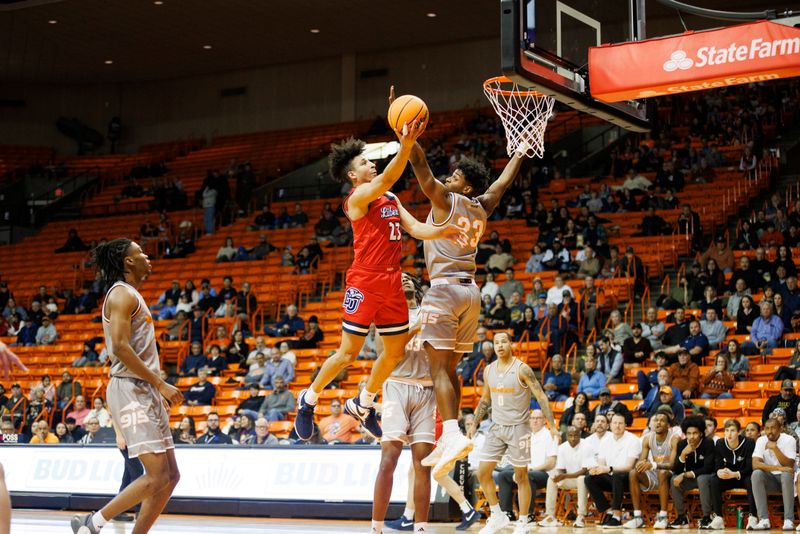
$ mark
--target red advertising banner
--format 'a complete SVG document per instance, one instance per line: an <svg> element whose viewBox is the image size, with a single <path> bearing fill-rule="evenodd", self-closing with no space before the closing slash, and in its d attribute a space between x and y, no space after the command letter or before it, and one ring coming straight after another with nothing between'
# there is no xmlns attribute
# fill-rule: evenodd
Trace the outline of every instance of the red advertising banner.
<svg viewBox="0 0 800 534"><path fill-rule="evenodd" d="M681 35L637 42L592 47L589 51L589 78L592 97L605 102L615 102L688 92L800 76L800 29L766 21L762 21L719 29L700 32L687 32Z"/></svg>

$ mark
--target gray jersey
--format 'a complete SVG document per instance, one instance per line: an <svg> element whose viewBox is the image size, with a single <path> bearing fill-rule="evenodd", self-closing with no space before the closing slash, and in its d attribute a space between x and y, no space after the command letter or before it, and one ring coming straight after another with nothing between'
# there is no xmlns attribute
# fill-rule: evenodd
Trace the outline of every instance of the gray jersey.
<svg viewBox="0 0 800 534"><path fill-rule="evenodd" d="M524 363L520 360L514 357L507 369L500 368L498 359L487 366L484 373L486 383L490 390L492 411L491 418L493 422L499 425L528 424L531 398L531 392L521 381L519 375L520 368ZM497 371L503 370L502 375Z"/></svg>
<svg viewBox="0 0 800 534"><path fill-rule="evenodd" d="M669 429L665 440L661 443L658 442L655 432L650 433L648 437L649 441L649 449L648 460L660 464L667 463L671 459L672 447L671 441L674 435L673 429Z"/></svg>
<svg viewBox="0 0 800 534"><path fill-rule="evenodd" d="M430 374L430 368L426 352L420 339L419 332L407 344L404 357L391 374L389 378L404 382L411 382L426 385L432 385ZM409 309L409 330L419 329L421 317L420 308Z"/></svg>
<svg viewBox="0 0 800 534"><path fill-rule="evenodd" d="M432 209L426 221L433 226L441 226L447 224L455 225L465 232L469 240L466 247L446 239L424 240L424 253L428 274L431 279L442 277L474 277L476 269L475 259L478 245L487 225L487 214L483 207L477 199L470 199L460 194L450 193L451 205L451 212L446 220L438 223L434 221Z"/></svg>
<svg viewBox="0 0 800 534"><path fill-rule="evenodd" d="M111 292L115 290L122 291L129 291L138 299L138 305L131 316L130 345L133 350L149 369L156 373L159 373L160 365L156 343L156 339L152 316L142 296L135 288L124 282L116 282L108 291L106 295L106 302ZM111 324L105 309L105 301L102 309L103 328L107 352L111 361L110 377L119 377L141 378L127 369L123 362L115 356L111 332Z"/></svg>

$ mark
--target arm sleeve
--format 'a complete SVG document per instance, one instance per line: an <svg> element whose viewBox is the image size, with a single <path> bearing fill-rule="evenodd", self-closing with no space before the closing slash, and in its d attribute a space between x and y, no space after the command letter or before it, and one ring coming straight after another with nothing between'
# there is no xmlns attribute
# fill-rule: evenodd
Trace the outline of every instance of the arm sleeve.
<svg viewBox="0 0 800 534"><path fill-rule="evenodd" d="M742 480L747 479L752 473L752 464L753 450L753 446L748 446L750 447L745 447L743 464L740 470L740 476Z"/></svg>
<svg viewBox="0 0 800 534"><path fill-rule="evenodd" d="M679 442L678 449L678 454L676 455L672 470L674 474L682 474L685 470L685 463L680 461L680 454L685 447L686 443L684 439L683 441Z"/></svg>
<svg viewBox="0 0 800 534"><path fill-rule="evenodd" d="M613 362L610 374L612 378L618 376L622 369L623 363L623 357L621 353L617 353Z"/></svg>
<svg viewBox="0 0 800 534"><path fill-rule="evenodd" d="M701 469L695 471L695 476L707 474L711 474L714 470L715 454L715 450L712 440L711 446L707 447L707 453L704 459Z"/></svg>

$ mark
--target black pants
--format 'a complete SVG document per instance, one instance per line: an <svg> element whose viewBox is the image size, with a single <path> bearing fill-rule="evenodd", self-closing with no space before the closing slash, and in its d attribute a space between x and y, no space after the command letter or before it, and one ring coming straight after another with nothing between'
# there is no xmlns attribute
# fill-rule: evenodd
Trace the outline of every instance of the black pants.
<svg viewBox="0 0 800 534"><path fill-rule="evenodd" d="M773 380L777 381L781 381L787 379L792 380L796 380L800 374L797 370L787 366L780 366L775 375L774 376Z"/></svg>
<svg viewBox="0 0 800 534"><path fill-rule="evenodd" d="M749 476L745 480L729 479L720 479L716 476L710 477L709 484L712 501L712 505L714 513L723 517L723 509L722 492L734 489L746 489L749 507L749 513L757 518L757 513Z"/></svg>
<svg viewBox="0 0 800 534"><path fill-rule="evenodd" d="M514 471L513 467L509 466L501 470L496 473L496 478L499 489L499 502L501 509L505 512L513 512L513 503ZM548 473L541 471L532 471L528 470L528 477L530 482L532 495L528 514L534 514L535 495L538 489L546 488L548 479ZM524 511L520 510L520 516L524 515Z"/></svg>
<svg viewBox="0 0 800 534"><path fill-rule="evenodd" d="M590 475L585 475L585 483L588 491L595 503L598 510L602 513L609 509L616 510L620 510L622 503L624 492L629 490L629 473L625 472L616 472L612 474ZM604 492L610 490L612 491L612 502L609 504Z"/></svg>
<svg viewBox="0 0 800 534"><path fill-rule="evenodd" d="M120 488L120 493L136 479L143 475L144 471L142 464L138 458L130 458L128 454L127 446L125 449L119 449L124 458L125 462L123 476ZM137 504L134 509L138 512L140 508L140 504Z"/></svg>

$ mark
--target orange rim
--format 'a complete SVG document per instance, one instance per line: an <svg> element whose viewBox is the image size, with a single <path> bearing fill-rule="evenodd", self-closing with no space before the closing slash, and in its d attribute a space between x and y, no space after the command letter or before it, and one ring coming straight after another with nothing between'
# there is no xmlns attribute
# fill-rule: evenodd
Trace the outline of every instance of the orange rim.
<svg viewBox="0 0 800 534"><path fill-rule="evenodd" d="M505 76L496 76L486 80L483 85L485 90L494 94L505 96L515 96L520 95L525 96L546 97L543 93L530 89L520 89L512 80ZM492 84L505 84L513 84L514 88L511 91Z"/></svg>

